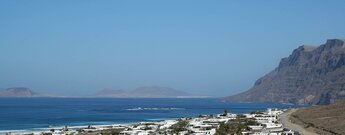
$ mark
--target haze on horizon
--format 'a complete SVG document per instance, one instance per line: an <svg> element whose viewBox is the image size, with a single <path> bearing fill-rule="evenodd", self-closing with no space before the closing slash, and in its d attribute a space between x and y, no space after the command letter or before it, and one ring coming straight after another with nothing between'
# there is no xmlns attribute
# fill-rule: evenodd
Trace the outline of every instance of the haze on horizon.
<svg viewBox="0 0 345 135"><path fill-rule="evenodd" d="M87 95L105 88L131 90L141 86L164 86L199 95L220 96L227 96L249 89L257 79L275 68L282 57L286 57L296 48L303 44L320 45L330 38L345 38L345 31L342 27L345 23L345 1L339 0L328 1L316 0L290 1L205 1L196 0L186 1L72 1L65 0L53 1L38 0L34 1L24 1L2 0L0 4L0 88L4 88L20 86L28 87L38 92L66 95Z"/></svg>

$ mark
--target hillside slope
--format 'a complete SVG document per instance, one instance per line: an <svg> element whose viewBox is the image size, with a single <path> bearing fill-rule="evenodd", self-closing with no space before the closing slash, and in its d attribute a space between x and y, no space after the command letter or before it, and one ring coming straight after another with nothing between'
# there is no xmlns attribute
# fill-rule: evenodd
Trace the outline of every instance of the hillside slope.
<svg viewBox="0 0 345 135"><path fill-rule="evenodd" d="M295 122L303 125L304 127L309 128L319 134L328 135L344 135L345 133L345 99L344 101L340 101L330 105L322 106L316 106L308 108L301 108L299 109L291 115L291 120Z"/></svg>

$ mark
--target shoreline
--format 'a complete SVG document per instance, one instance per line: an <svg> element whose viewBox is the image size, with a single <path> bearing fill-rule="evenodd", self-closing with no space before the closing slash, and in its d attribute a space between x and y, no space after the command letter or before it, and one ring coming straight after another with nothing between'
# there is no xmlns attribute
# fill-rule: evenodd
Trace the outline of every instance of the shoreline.
<svg viewBox="0 0 345 135"><path fill-rule="evenodd" d="M40 134L50 132L51 129L58 130L64 129L65 126L55 126L57 127L53 127L49 128L50 127L44 128L34 128L30 129L8 130L0 130L0 135L5 134L17 135L28 134ZM79 129L83 129L88 127L89 126L93 127L94 128L98 128L111 127L109 126L116 127L127 126L132 125L137 123L127 123L125 124L121 124L97 125L83 125L71 126L67 126L70 131L77 131Z"/></svg>
<svg viewBox="0 0 345 135"><path fill-rule="evenodd" d="M16 129L4 130L0 130L0 135L6 135L9 133L12 135L20 135L25 134L27 135L32 133L35 134L40 134L49 132L52 129L56 130L60 130L67 126L69 130L76 131L79 129L87 129L89 125L90 126L97 129L103 129L109 127L126 127L136 125L142 123L155 123L165 121L182 119L180 118L158 118L154 120L153 119L149 119L141 121L134 122L116 123L106 122L110 124L87 124L73 125L71 126L67 124L66 125L62 125L47 127L42 127L23 129Z"/></svg>
<svg viewBox="0 0 345 135"><path fill-rule="evenodd" d="M15 134L23 134L38 133L42 133L50 131L52 129L57 130L62 129L66 126L68 127L68 129L74 130L86 128L89 126L97 128L110 127L110 126L117 127L134 125L139 123L148 122L156 122L163 121L163 119L161 120L153 121L141 121L135 122L121 123L103 124L85 124L69 126L69 125L61 126L63 125L48 127L42 127L25 129L21 129L5 130L0 130L0 135L8 133ZM165 120L176 120L179 118L175 118L173 119L164 119Z"/></svg>
<svg viewBox="0 0 345 135"><path fill-rule="evenodd" d="M127 126L134 125L140 123L151 123L163 121L168 120L176 120L181 119L176 117L177 118L164 118L148 119L140 121L132 122L125 122L121 123L113 122L99 122L102 123L109 123L107 124L81 124L67 125L69 124L51 126L47 127L38 127L23 129L16 129L0 130L0 135L10 132L13 133L26 133L37 132L41 132L48 131L52 129L61 129L65 127L66 126L68 126L69 129L76 129L85 128L91 125L93 127L99 127L118 126ZM214 113L213 115L215 115ZM195 117L197 117L196 115ZM90 123L92 123L91 121ZM96 121L95 123L97 123Z"/></svg>

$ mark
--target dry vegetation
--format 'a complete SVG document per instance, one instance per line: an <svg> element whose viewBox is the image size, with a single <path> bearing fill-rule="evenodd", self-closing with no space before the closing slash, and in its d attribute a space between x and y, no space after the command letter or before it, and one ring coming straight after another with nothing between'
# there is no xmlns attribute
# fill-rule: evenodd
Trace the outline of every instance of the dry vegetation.
<svg viewBox="0 0 345 135"><path fill-rule="evenodd" d="M295 113L293 113L291 118L292 122L299 124L304 125L304 127L315 131L316 132L320 134L334 135L335 134L344 135L345 133L345 99L344 101L340 101L330 105L324 106L314 106L314 107L298 109Z"/></svg>

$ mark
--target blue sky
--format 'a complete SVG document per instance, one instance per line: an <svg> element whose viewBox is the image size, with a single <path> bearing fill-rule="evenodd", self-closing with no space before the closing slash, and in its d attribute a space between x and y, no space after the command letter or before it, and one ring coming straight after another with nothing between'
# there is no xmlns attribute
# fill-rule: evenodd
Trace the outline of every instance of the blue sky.
<svg viewBox="0 0 345 135"><path fill-rule="evenodd" d="M129 90L141 86L165 86L200 95L221 96L231 95L249 89L253 84L255 80L272 70L277 66L281 58L288 56L294 49L303 44L319 45L331 38L345 38L345 0L286 0L278 1L274 0L260 1L249 0L237 1L209 1L197 0L163 1L159 0L137 1L126 0L112 1L82 1L58 0L54 1L38 0L29 1L25 0L1 0L0 7L0 88L19 86L28 87L38 92L51 93L63 95L87 95L104 88L122 89Z"/></svg>

